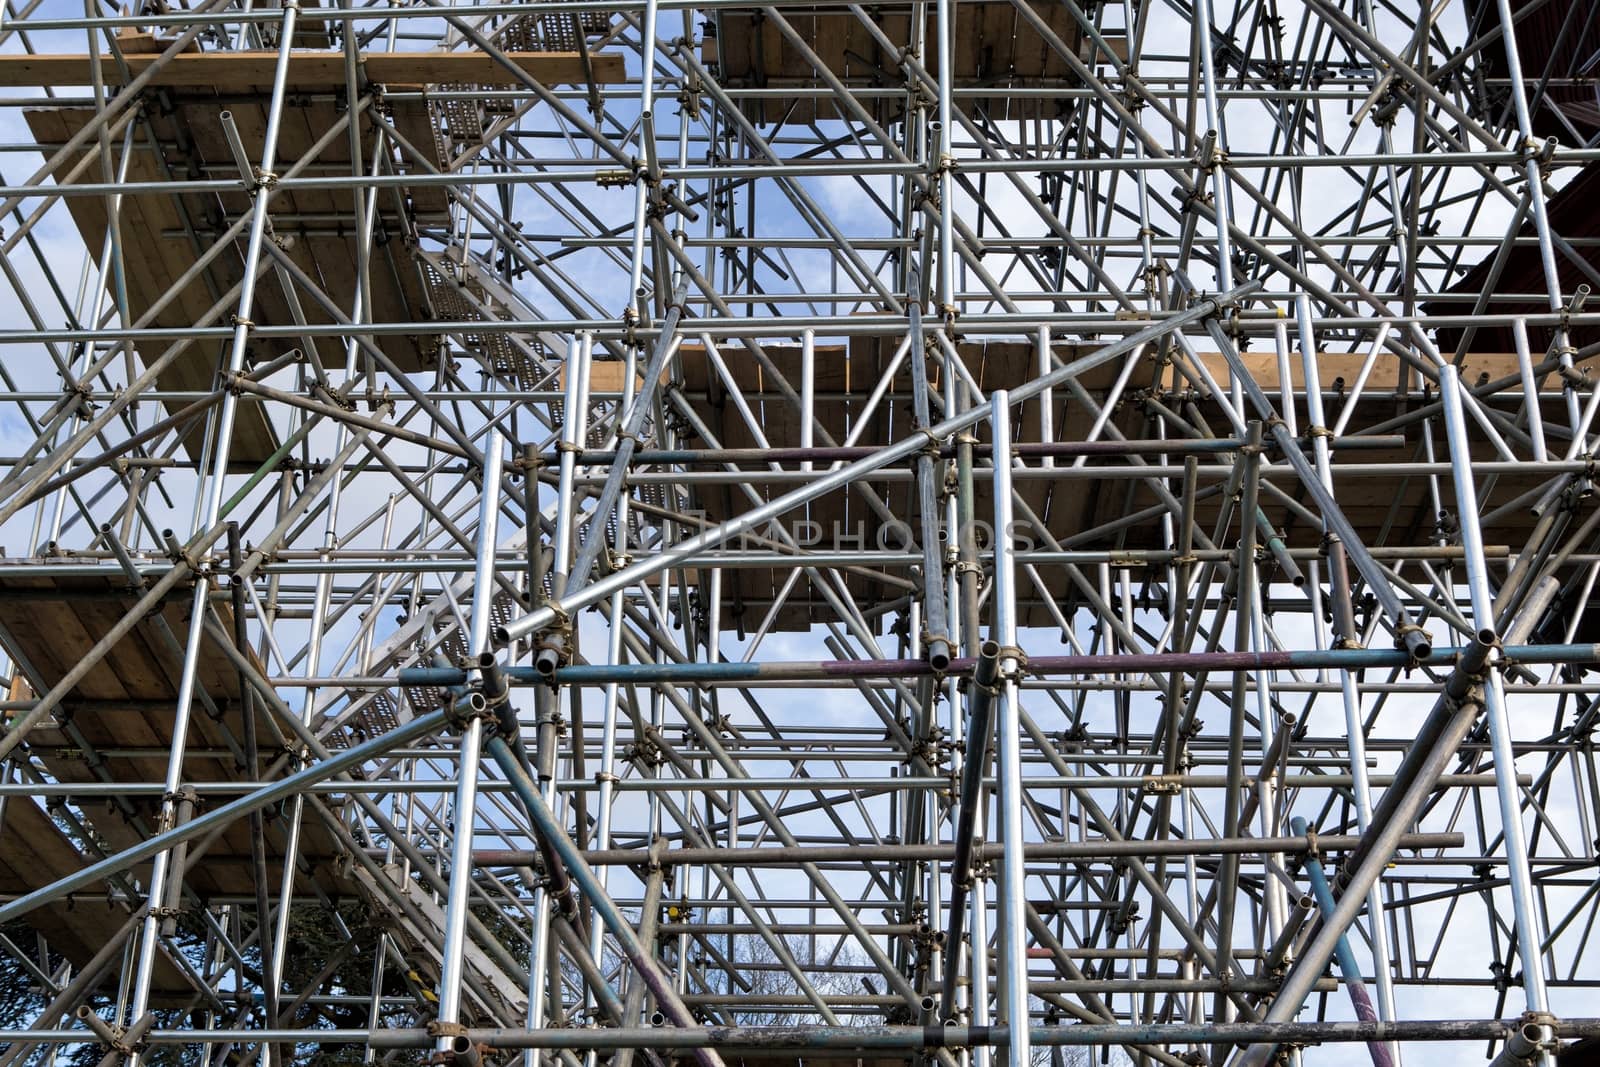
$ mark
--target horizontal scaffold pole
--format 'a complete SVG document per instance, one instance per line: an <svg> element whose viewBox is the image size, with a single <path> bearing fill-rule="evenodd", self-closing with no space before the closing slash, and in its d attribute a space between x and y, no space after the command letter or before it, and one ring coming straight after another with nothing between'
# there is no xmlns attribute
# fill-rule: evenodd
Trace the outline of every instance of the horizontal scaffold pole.
<svg viewBox="0 0 1600 1067"><path fill-rule="evenodd" d="M1353 670L1454 666L1464 648L1440 647L1415 660L1403 649L1334 648L1330 649L1061 655L1029 657L1024 666L1025 674L1051 676L1252 670ZM935 674L926 661L909 659L851 659L767 662L576 664L557 668L552 679L529 667L509 667L504 672L513 685L555 684L594 685L615 682L628 684L733 685L761 680L891 679ZM1600 643L1510 645L1501 650L1506 664L1600 665ZM450 686L464 684L467 672L452 668L403 668L397 675L401 686ZM952 658L945 675L969 677L978 663L974 657Z"/></svg>
<svg viewBox="0 0 1600 1067"><path fill-rule="evenodd" d="M472 1042L500 1049L706 1048L787 1051L826 1049L862 1051L1008 1046L1011 1028L1004 1026L931 1025L927 1026L793 1027L738 1027L734 1026L597 1028L467 1028L464 1035ZM1501 1040L1521 1022L1490 1019L1375 1022L1210 1023L1114 1025L1093 1024L1029 1027L1030 1043L1048 1046L1179 1044L1216 1040L1237 1043L1268 1040L1298 1044L1348 1044L1378 1040L1411 1042ZM166 1045L240 1041L292 1041L317 1045L366 1044L375 1049L425 1048L436 1040L425 1028L394 1029L154 1030L143 1039L149 1044ZM23 1039L52 1044L79 1043L89 1036L82 1030L0 1031L0 1043ZM1549 1026L1556 1037L1570 1039L1600 1035L1600 1017L1560 1019Z"/></svg>

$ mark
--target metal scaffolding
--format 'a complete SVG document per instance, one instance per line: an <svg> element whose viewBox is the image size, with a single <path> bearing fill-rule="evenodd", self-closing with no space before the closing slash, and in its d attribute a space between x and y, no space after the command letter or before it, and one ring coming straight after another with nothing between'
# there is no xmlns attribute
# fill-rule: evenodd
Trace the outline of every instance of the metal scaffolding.
<svg viewBox="0 0 1600 1067"><path fill-rule="evenodd" d="M1600 278L1600 6L1544 0L1395 4L1361 0L549 0L483 4L441 0L6 0L0 28L0 632L7 689L0 741L0 1065L651 1065L1157 1064L1594 1062L1600 902L1600 668L1597 315L1584 301Z"/></svg>

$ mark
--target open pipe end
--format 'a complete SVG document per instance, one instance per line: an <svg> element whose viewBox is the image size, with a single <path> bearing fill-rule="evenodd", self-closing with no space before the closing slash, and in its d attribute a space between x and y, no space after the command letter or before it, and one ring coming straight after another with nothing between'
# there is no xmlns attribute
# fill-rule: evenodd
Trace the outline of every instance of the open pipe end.
<svg viewBox="0 0 1600 1067"><path fill-rule="evenodd" d="M983 642L980 647L978 660L974 668L973 680L976 685L985 688L993 687L998 679L998 658L1002 650L999 643L991 639Z"/></svg>
<svg viewBox="0 0 1600 1067"><path fill-rule="evenodd" d="M930 640L927 652L927 661L932 669L936 672L943 672L949 669L952 658L952 651L950 643L941 637Z"/></svg>
<svg viewBox="0 0 1600 1067"><path fill-rule="evenodd" d="M449 1047L450 1059L453 1067L481 1067L481 1055L476 1045L465 1034L458 1034L452 1038Z"/></svg>
<svg viewBox="0 0 1600 1067"><path fill-rule="evenodd" d="M1508 1034L1502 1053L1493 1063L1502 1065L1517 1064L1529 1064L1536 1062L1543 1047L1544 1029L1540 1024L1533 1022L1524 1022Z"/></svg>
<svg viewBox="0 0 1600 1067"><path fill-rule="evenodd" d="M548 680L554 677L559 661L559 655L552 649L542 649L535 657L534 666L539 675Z"/></svg>
<svg viewBox="0 0 1600 1067"><path fill-rule="evenodd" d="M1450 699L1459 701L1465 696L1475 678L1483 672L1499 636L1491 629L1485 628L1477 631L1470 642L1460 653L1446 689L1446 694Z"/></svg>
<svg viewBox="0 0 1600 1067"><path fill-rule="evenodd" d="M481 693L488 704L502 708L503 714L509 693L507 676L493 652L484 650L475 660L481 679ZM515 719L513 713L511 721L514 725Z"/></svg>
<svg viewBox="0 0 1600 1067"><path fill-rule="evenodd" d="M90 1016L96 1013L87 1005L79 1005L73 1015L80 1021L85 1020Z"/></svg>
<svg viewBox="0 0 1600 1067"><path fill-rule="evenodd" d="M511 635L505 626L496 626L492 628L491 635L492 639L497 646L505 646L510 644L512 640Z"/></svg>

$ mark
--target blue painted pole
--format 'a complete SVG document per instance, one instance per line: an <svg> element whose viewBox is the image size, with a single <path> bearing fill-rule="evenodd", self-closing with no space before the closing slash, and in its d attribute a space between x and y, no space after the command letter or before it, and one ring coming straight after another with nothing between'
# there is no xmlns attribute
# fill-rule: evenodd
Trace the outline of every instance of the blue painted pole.
<svg viewBox="0 0 1600 1067"><path fill-rule="evenodd" d="M1361 970L1346 935L1339 938L1335 951L1335 958L1358 1019L1364 1022L1377 1022L1377 1015L1366 991ZM1314 895L1325 918L1334 914L1335 904L1330 885L1316 852L1312 851L1306 854L1305 867ZM1393 1067L1387 1046L1380 1041L1368 1041L1368 1047L1375 1067ZM1308 836L1308 823L1303 817L1296 816L1291 819L1291 829L1297 836ZM1375 966L1387 966L1387 960L1378 960Z"/></svg>

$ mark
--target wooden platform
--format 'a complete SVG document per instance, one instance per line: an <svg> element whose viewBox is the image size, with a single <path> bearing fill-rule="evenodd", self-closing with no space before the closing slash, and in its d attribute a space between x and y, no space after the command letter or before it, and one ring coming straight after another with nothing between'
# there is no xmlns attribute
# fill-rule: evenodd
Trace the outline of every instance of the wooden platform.
<svg viewBox="0 0 1600 1067"><path fill-rule="evenodd" d="M1548 314L1548 298L1532 295L1545 293L1547 284L1534 222L1529 218L1516 231L1519 241L1500 262L1498 254L1485 253L1479 262L1435 298L1422 304L1425 315L1464 316L1471 315L1481 294L1490 292L1484 311L1496 316ZM1591 242L1600 235L1600 215L1594 207L1600 195L1600 164L1591 162L1575 172L1562 171L1568 182L1546 201L1546 217L1551 232L1577 242L1575 251L1581 263L1564 254L1554 257L1560 291L1570 296L1582 285L1595 286L1595 275L1600 272L1600 249ZM1469 345L1477 350L1512 350L1516 340L1509 324L1476 328ZM1529 325L1526 330L1536 360L1554 344L1554 326ZM1600 341L1600 326L1577 324L1568 329L1568 343L1581 349ZM1440 327L1436 333L1441 350L1449 356L1459 344L1464 331L1459 327Z"/></svg>
<svg viewBox="0 0 1600 1067"><path fill-rule="evenodd" d="M1147 522L1087 541L1080 535L1160 502L1144 481L1125 477L1017 478L1015 487L1056 538L1072 548L1168 548L1160 522ZM1335 453L1335 482L1344 511L1368 545L1431 543L1437 520L1424 480L1389 476L1340 476L1339 465L1422 461L1420 427L1412 426L1404 450L1355 449ZM818 345L815 375L818 418L838 441L845 440L893 354L897 339L860 338L848 347ZM858 486L825 495L780 520L786 530L817 548L898 547L903 536L877 519ZM1208 427L1210 436L1232 436L1218 406L1172 395L1173 373L1147 353L1135 369L1111 420L1124 438L1156 438L1156 418L1144 401L1162 371L1160 401ZM725 448L756 448L756 441L699 347L685 345L681 360L688 399ZM771 447L799 447L799 421L791 405L761 374L753 359L733 345L722 354ZM1019 341L965 342L959 348L969 373L984 391L1014 387L1038 376L1034 344ZM786 570L730 569L724 573L724 624L755 628L789 575ZM1397 394L1398 360L1380 357L1349 434L1431 400L1418 391ZM912 433L909 368L904 365L857 443L882 446ZM1329 353L1319 357L1327 420L1338 421L1341 394L1355 383L1365 355ZM1321 527L1269 493L1262 498L1263 511L1291 547L1315 547L1321 544ZM802 577L776 622L779 629L802 629L835 615ZM1053 397L1053 440L1085 441L1094 422L1089 410L1059 387ZM752 504L733 486L698 489L695 504L713 524L747 511ZM868 481L896 516L916 531L919 521L913 482ZM1516 373L1514 355L1469 355L1461 375L1468 382ZM1518 543L1532 525L1532 515L1521 511L1484 529L1490 544ZM875 604L903 595L903 590L856 574L847 580L858 604ZM1505 476L1479 486L1490 490L1490 509L1538 486L1544 479ZM1037 398L1013 410L1015 440L1040 441L1042 404ZM1276 400L1279 384L1276 356L1254 350L1245 356L1256 380ZM1107 395L1123 365L1115 362L1084 373L1079 382L1098 404ZM1026 625L1050 625L1052 616L1031 580L1020 591ZM792 384L800 382L798 346L770 346L763 349ZM794 489L796 481L766 481L752 463L746 467L764 500ZM1040 567L1051 600L1066 601L1070 589L1060 568ZM1203 530L1215 527L1219 492L1200 501L1197 514ZM978 518L993 516L988 476L980 475L976 488ZM1273 480L1289 496L1314 512L1297 481L1286 472ZM1202 356L1213 378L1226 388L1229 373L1220 355ZM1091 467L1128 469L1126 458L1097 457L1087 461ZM1556 420L1559 392L1544 397L1546 419ZM942 389L942 365L929 364L932 388ZM1485 441L1474 441L1474 456L1494 459ZM1440 429L1435 426L1436 457L1447 459ZM1079 350L1057 345L1056 356L1069 361ZM1215 475L1200 480L1201 491L1223 484ZM1303 387L1297 357L1292 361L1294 386ZM1165 482L1174 497L1182 491L1180 477ZM1237 538L1237 518L1223 541L1231 546ZM1202 456L1202 467L1216 472L1217 459ZM1296 414L1303 433L1307 418L1301 403ZM1455 507L1445 478L1445 508ZM1503 403L1521 405L1520 392ZM986 423L975 431L987 443ZM909 568L890 572L908 578Z"/></svg>
<svg viewBox="0 0 1600 1067"><path fill-rule="evenodd" d="M995 88L995 94L957 97L957 107L968 113L981 109L995 119L1056 116L1063 102L1053 98L1020 100L1006 90L1082 87L1066 62L1020 14L1009 0L965 0L955 6L954 61L957 89ZM822 89L823 97L755 101L745 104L746 115L759 122L806 121L841 118L841 111L808 59L759 11L720 10L715 13L716 39L706 41L705 61L717 63L724 88ZM896 54L886 52L853 14L842 8L783 9L783 16L831 73L851 89L903 89L907 81ZM1095 51L1065 6L1040 0L1029 1L1058 38L1088 64L1095 65ZM912 23L909 5L874 5L869 8L883 35L900 50L910 46ZM866 109L881 121L893 121L905 111L903 97L869 102ZM932 5L928 5L926 69L937 78L936 29ZM1124 59L1127 42L1118 39L1107 42Z"/></svg>
<svg viewBox="0 0 1600 1067"><path fill-rule="evenodd" d="M89 862L34 797L12 796L0 801L0 894L19 895L45 886L55 878ZM80 894L45 905L27 914L28 927L44 937L50 948L79 969L119 932L130 914L125 908L92 894ZM193 990L190 981L172 961L163 955L154 970L154 984L159 1006L173 1006ZM105 983L114 987L120 972L114 965L106 976ZM134 873L144 878L148 863ZM34 946L25 943L20 946L26 950Z"/></svg>
<svg viewBox="0 0 1600 1067"><path fill-rule="evenodd" d="M123 197L121 225L131 317L137 322L162 298L222 230L249 208L244 188L222 196L152 194ZM150 109L150 125L162 152L159 160L144 140L128 164L130 182L239 177L218 116L225 109L232 113L251 158L259 159L265 135L266 97L258 93L221 102L213 92L173 93L170 109ZM354 304L357 243L353 232L354 205L350 196L320 189L278 193L273 202L273 229L297 263L346 310ZM435 185L379 198L378 236L371 270L373 317L376 321L417 321L428 317L423 285L411 256L401 247L401 210L423 219L442 217L448 206L444 190ZM243 276L244 242L241 238L161 308L149 325L153 328L180 328L195 324ZM280 139L278 171L287 171L342 115L332 98L299 97L287 106ZM158 388L173 391L210 391L228 344L210 341L193 344L158 381ZM259 463L276 449L276 435L259 404L242 404L233 445L235 461ZM87 108L39 108L25 111L31 131L46 154L82 128L95 114ZM437 152L428 107L419 100L393 103L392 120L403 136L422 152ZM73 197L66 201L86 246L98 256L107 232L107 204L99 197ZM259 283L253 320L260 325L294 325L295 321L275 271L270 270ZM432 360L432 343L416 337L388 337L377 342L402 369L417 370ZM311 167L310 174L349 174L349 138L337 135ZM343 366L343 345L323 337L316 348L325 365ZM333 321L309 296L298 294L306 323L325 324ZM300 344L284 339L255 345L257 356L269 359ZM145 363L158 358L171 342L157 340L137 346ZM198 455L203 431L195 426L184 440L191 457ZM92 164L77 181L101 182L101 166ZM56 179L64 182L79 154L58 168ZM184 233L186 219L199 230L196 242ZM215 324L227 325L232 318L226 313ZM369 126L362 142L373 143Z"/></svg>
<svg viewBox="0 0 1600 1067"><path fill-rule="evenodd" d="M250 160L260 160L277 57L274 51L182 53L159 72L126 169L129 182L207 179L239 180L238 168L220 117L231 112ZM250 208L242 182L239 191L217 194L124 195L119 216L131 320L143 319L225 229ZM448 171L463 108L476 109L455 100L435 108L420 91L428 84L454 88L519 84L519 76L480 52L363 53L360 60L365 79L414 92L386 99L383 113L402 137L436 169ZM451 201L443 185L423 185L387 190L378 197L368 319L380 322L418 322L437 317L423 269L406 245L409 232L446 221ZM346 313L355 305L358 254L353 193L301 189L277 193L270 210L274 238ZM274 169L289 172L344 115L345 60L340 50L300 49L290 54L286 104ZM147 327L176 330L196 324L242 278L245 240L240 239L156 312ZM0 85L79 86L88 83L92 60L86 55L0 55ZM156 383L162 391L210 391L229 345L212 341L192 345ZM280 436L260 404L240 405L231 459L251 467L273 454ZM84 127L95 113L89 108L42 107L25 111L31 132L46 156ZM584 80L580 53L515 51L508 58L525 75L551 84ZM252 318L258 325L293 326L298 320L276 271L269 270L259 284ZM103 197L72 197L65 202L86 245L98 257L106 240L109 206ZM413 372L432 365L439 343L435 337L391 336L374 340L401 371ZM251 356L267 360L293 347L314 347L325 366L344 366L343 345L333 338L257 342ZM341 133L301 173L308 177L352 174L349 138ZM128 72L136 76L166 44L145 33L122 37ZM103 182L106 173L98 158L73 176L88 150L65 159L52 176L58 184ZM589 55L595 82L616 83L625 76L621 54ZM306 324L325 325L335 321L311 296L296 294ZM418 171L413 158L391 144L386 172L403 176ZM159 357L173 342L158 339L137 346L146 364ZM122 67L103 55L102 72L111 87L126 82ZM183 439L190 457L201 454L203 427L196 423ZM363 153L375 143L375 123L361 122ZM121 165L121 139L113 150L112 173ZM232 320L226 312L212 322L223 326Z"/></svg>
<svg viewBox="0 0 1600 1067"><path fill-rule="evenodd" d="M161 637L153 615L140 622L72 691L52 719L29 733L25 748L54 779L65 783L120 782L161 783L166 775L182 656ZM132 591L102 579L25 577L10 574L0 561L0 637L6 651L34 687L49 687L61 679L138 599ZM241 758L244 727L238 672L209 638L202 645L197 681L216 710L215 717L198 698L193 708L184 773L186 782L247 782L258 776ZM239 821L226 830L191 873L186 884L201 896L253 894L255 884L249 821ZM80 808L107 849L115 852L143 841L156 822L161 796L145 794L84 803ZM308 817L301 833L300 891L349 892L336 868L337 847L321 823ZM181 644L188 631L191 593L180 589L158 612ZM281 879L281 859L286 846L285 828L269 818L266 832L269 874L275 886ZM263 768L279 752L267 714L256 708ZM37 875L43 885L77 868L40 870ZM225 603L218 606L225 620L231 616Z"/></svg>

